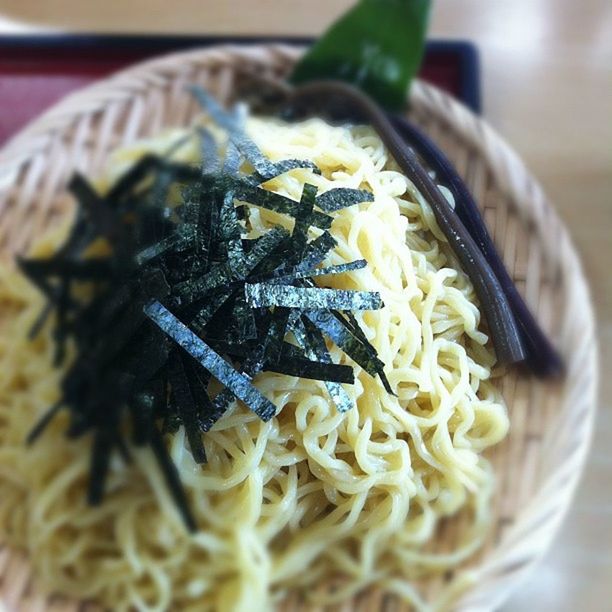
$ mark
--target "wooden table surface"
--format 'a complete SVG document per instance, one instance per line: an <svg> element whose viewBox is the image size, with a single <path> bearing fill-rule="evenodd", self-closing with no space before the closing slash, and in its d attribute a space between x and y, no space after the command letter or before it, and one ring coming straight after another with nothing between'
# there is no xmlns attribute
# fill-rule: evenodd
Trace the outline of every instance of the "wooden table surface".
<svg viewBox="0 0 612 612"><path fill-rule="evenodd" d="M579 609L585 612L612 611L612 273L612 19L612 0L438 0L434 6L431 37L471 38L480 48L483 67L484 114L489 121L516 149L542 183L572 233L590 280L598 317L602 374L599 412L593 447L575 502L552 549L539 567L504 607L504 611L535 610L567 612ZM0 33L24 33L51 29L68 31L227 34L315 34L350 5L353 0L113 0L86 3L79 0L0 0Z"/></svg>

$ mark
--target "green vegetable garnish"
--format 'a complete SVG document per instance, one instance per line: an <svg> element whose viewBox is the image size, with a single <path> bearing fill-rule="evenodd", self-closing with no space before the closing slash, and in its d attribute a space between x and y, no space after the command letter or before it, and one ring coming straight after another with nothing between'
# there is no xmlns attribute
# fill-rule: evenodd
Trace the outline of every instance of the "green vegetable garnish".
<svg viewBox="0 0 612 612"><path fill-rule="evenodd" d="M400 110L405 106L408 87L421 65L430 10L430 0L360 0L355 6L328 29L326 33L317 40L295 67L289 81L295 84L324 79L336 79L348 82L366 92L387 110Z"/></svg>
<svg viewBox="0 0 612 612"><path fill-rule="evenodd" d="M51 258L19 260L21 268L49 300L33 332L39 332L49 314L54 313L53 333L57 363L64 362L70 345L76 355L62 379L60 402L46 412L27 438L32 444L61 409L69 413L68 437L93 436L87 499L94 505L102 501L113 453L130 462L129 443L151 448L187 528L197 528L178 475L162 438L183 426L194 461L206 462L203 433L210 430L237 397L263 421L272 418L277 408L251 381L258 372L267 371L323 381L339 411L348 410L352 404L342 384L354 383L353 367L333 363L325 343L326 335L388 388L381 363L350 311L382 308L380 297L376 292L339 290L315 286L313 278L364 268L365 260L321 267L321 263L337 244L327 229L333 220L326 212L368 201L372 196L367 191L341 188L317 196L317 188L306 183L299 201L268 192L260 184L294 167L320 171L310 162L290 160L271 163L241 129L238 115L224 110L202 90L194 91L211 117L227 131L230 141L222 161L208 130L196 130L205 159L201 167L175 163L166 157L144 156L104 195L98 194L85 177L76 174L69 186L79 205L76 221L64 245ZM276 226L256 238L248 238L248 203L294 217L293 231ZM105 240L110 254L86 257L89 246ZM318 227L319 237L309 241L310 227ZM213 393L212 378L222 385L222 391ZM169 194L181 193L180 202L171 201ZM239 170L244 166L254 168L250 173Z"/></svg>

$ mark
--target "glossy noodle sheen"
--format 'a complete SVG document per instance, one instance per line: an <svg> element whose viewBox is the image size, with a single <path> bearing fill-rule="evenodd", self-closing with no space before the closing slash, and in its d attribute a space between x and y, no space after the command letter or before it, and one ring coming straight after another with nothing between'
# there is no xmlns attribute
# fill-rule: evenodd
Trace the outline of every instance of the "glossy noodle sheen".
<svg viewBox="0 0 612 612"><path fill-rule="evenodd" d="M266 185L298 200L305 181L317 185L320 193L336 186L359 187L373 191L374 201L335 212L331 231L339 245L321 265L367 259L367 268L315 279L322 286L380 292L385 308L355 315L378 353L397 398L387 393L380 382L355 366L355 386L344 385L356 406L342 415L334 408L324 383L269 373L258 374L255 385L280 408L277 416L265 424L243 406L234 406L203 439L209 463L198 467L187 450L183 431L167 438L200 527L194 536L187 534L149 450L135 450L132 467L114 458L106 497L101 507L88 507L84 501L91 439L65 440L65 414L61 414L31 449L22 444L37 416L57 399L60 372L51 368L53 345L49 327L32 343L25 337L42 304L42 297L13 269L2 268L0 292L0 525L8 541L25 547L42 580L62 593L98 599L116 611L128 609L222 611L268 610L289 591L298 588L306 597L340 599L373 584L394 592L420 607L424 605L415 584L419 577L453 567L478 549L487 528L493 477L482 451L504 438L508 428L507 412L490 378L494 357L486 336L479 328L480 316L472 286L446 246L430 208L400 173L371 128L330 126L318 119L290 125L275 120L249 119L247 129L270 159L310 158L323 170L320 177L307 170L294 170ZM185 132L176 132L114 153L101 189L146 150L162 151ZM460 541L447 553L435 553L426 545L435 539L440 519L461 510L467 518ZM257 236L275 223L291 228L290 218L253 206L248 213L249 237ZM174 155L181 160L197 161L197 142L188 140ZM50 253L62 236L56 231L35 246L38 254ZM334 594L321 589L334 574L343 576ZM329 345L335 362L347 362L343 352Z"/></svg>

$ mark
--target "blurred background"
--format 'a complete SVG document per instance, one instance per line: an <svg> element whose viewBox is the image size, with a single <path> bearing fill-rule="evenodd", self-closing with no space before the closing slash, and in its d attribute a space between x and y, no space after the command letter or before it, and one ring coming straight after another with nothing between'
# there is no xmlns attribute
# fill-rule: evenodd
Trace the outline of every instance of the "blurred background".
<svg viewBox="0 0 612 612"><path fill-rule="evenodd" d="M511 143L541 182L570 229L587 271L599 320L599 339L602 362L601 398L594 444L575 502L551 551L537 570L503 608L507 612L522 610L587 611L612 610L612 443L612 380L606 374L612 372L612 103L612 1L604 0L435 0L429 38L472 40L480 51L484 117ZM354 2L345 0L106 0L97 3L78 0L0 0L0 35L34 36L51 32L170 34L316 36Z"/></svg>

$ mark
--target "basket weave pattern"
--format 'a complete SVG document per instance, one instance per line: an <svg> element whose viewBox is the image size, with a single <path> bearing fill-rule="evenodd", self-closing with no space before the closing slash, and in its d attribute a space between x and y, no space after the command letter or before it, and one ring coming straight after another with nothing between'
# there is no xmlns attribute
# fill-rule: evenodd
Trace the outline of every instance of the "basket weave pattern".
<svg viewBox="0 0 612 612"><path fill-rule="evenodd" d="M571 499L589 444L595 408L597 368L593 315L582 270L567 233L539 187L516 156L487 125L447 95L420 82L412 88L410 117L442 147L456 166L478 202L511 275L547 333L553 338L567 363L567 374L563 382L546 384L514 371L503 377L502 390L510 411L512 433L490 455L499 482L493 503L494 524L483 550L468 564L475 583L454 606L462 610L490 610L500 605L529 569L540 559L558 528ZM69 211L71 204L64 192L67 179L75 169L96 174L113 148L160 131L163 127L188 125L198 112L197 104L184 92L187 84L200 83L223 102L231 99L239 86L245 68L276 77L285 75L301 51L290 46L261 46L227 46L176 54L139 65L68 97L21 132L0 153L0 256L5 259L25 250L36 235ZM0 546L0 601L10 610L80 610L84 604L48 596L37 589L24 554ZM372 589L343 606L342 610L407 610L396 598ZM461 530L461 518L445 522L434 549L451 550ZM306 609L296 596L282 606L286 611ZM427 584L426 592L433 598L442 578Z"/></svg>

